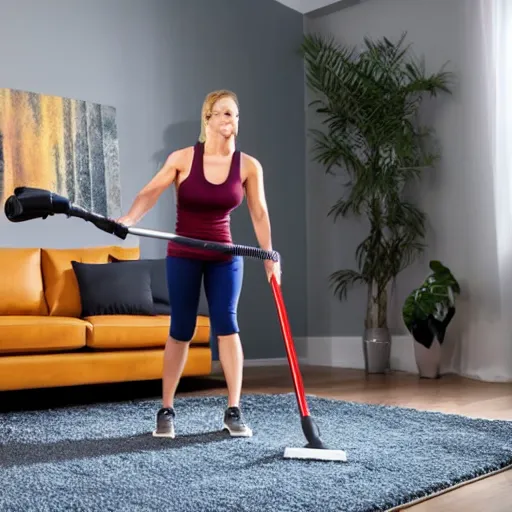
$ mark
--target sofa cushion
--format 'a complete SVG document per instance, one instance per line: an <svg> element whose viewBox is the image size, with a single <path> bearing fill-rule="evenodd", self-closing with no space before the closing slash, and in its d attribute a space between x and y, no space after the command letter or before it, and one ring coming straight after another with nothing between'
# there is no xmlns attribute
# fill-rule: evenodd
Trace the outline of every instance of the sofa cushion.
<svg viewBox="0 0 512 512"><path fill-rule="evenodd" d="M77 279L72 267L71 260L87 263L107 263L109 253L123 259L137 259L139 255L139 247L105 246L99 247L87 247L71 249L52 249L44 248L41 252L41 260L43 277L45 288L45 295L48 305L50 315L79 317L81 312L81 302Z"/></svg>
<svg viewBox="0 0 512 512"><path fill-rule="evenodd" d="M41 252L39 248L0 248L0 315L48 315L48 310L44 294L41 266Z"/></svg>
<svg viewBox="0 0 512 512"><path fill-rule="evenodd" d="M87 322L76 318L43 316L0 316L0 353L36 353L77 349L85 346L86 340L86 330Z"/></svg>
<svg viewBox="0 0 512 512"><path fill-rule="evenodd" d="M85 350L43 354L28 354L22 357L4 354L0 358L0 391L11 390L49 388L61 386L70 386L141 381L161 379L164 353L163 348L152 348L135 350L111 351ZM190 350L182 373L182 377L193 376L206 376L210 374L212 366L211 349L206 346L198 346ZM5 433L6 428L1 424ZM33 428L37 428L36 421Z"/></svg>
<svg viewBox="0 0 512 512"><path fill-rule="evenodd" d="M126 261L118 264L106 263L82 263L72 260L72 265L78 282L81 301L81 316L114 315L155 315L154 310L149 269L147 266L136 265L136 261Z"/></svg>
<svg viewBox="0 0 512 512"><path fill-rule="evenodd" d="M92 348L101 349L121 349L151 347L164 347L169 334L170 317L165 315L158 315L153 317L128 315L106 315L100 316L86 317L85 319L90 325L87 329L87 345ZM197 320L196 329L191 344L209 344L209 319L201 316Z"/></svg>

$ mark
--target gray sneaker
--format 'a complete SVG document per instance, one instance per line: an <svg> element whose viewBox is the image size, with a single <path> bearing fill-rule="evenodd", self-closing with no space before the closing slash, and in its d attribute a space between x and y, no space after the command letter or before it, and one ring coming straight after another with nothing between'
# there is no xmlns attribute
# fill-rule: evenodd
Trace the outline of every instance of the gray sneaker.
<svg viewBox="0 0 512 512"><path fill-rule="evenodd" d="M236 437L252 437L252 431L249 427L245 422L242 415L241 410L237 407L228 407L224 414L224 429L228 430L231 436Z"/></svg>
<svg viewBox="0 0 512 512"><path fill-rule="evenodd" d="M173 408L162 408L157 412L156 425L156 429L153 433L153 437L162 437L175 438L175 433L174 424L175 412Z"/></svg>

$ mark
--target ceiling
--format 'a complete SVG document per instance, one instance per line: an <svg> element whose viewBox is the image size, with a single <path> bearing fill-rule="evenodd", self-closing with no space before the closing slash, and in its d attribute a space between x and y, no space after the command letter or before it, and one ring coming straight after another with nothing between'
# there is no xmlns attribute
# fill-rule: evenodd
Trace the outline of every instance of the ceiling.
<svg viewBox="0 0 512 512"><path fill-rule="evenodd" d="M321 9L332 4L342 3L339 0L276 0L281 3L303 14L309 13L318 9Z"/></svg>

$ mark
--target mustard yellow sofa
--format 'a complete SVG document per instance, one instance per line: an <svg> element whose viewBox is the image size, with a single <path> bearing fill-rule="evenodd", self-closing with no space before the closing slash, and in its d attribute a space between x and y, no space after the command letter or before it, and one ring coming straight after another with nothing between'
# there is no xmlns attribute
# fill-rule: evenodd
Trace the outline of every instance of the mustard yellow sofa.
<svg viewBox="0 0 512 512"><path fill-rule="evenodd" d="M127 314L102 315L81 317L82 310L79 284L72 265L72 260L84 263L108 263L113 260L139 260L139 247L102 246L72 249L0 247L0 391L157 379L161 378L164 346L169 331L170 317L164 314L146 315ZM204 376L211 372L210 326L208 316L199 314L183 376Z"/></svg>

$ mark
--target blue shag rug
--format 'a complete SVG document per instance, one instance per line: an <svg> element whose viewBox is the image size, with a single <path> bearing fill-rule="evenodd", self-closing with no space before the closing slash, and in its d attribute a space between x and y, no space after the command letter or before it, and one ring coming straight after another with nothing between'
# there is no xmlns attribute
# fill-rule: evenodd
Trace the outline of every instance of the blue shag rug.
<svg viewBox="0 0 512 512"><path fill-rule="evenodd" d="M231 438L219 430L226 398L219 396L176 399L177 436L174 440L153 438L151 434L159 401L149 399L38 411L5 413L0 415L0 511L178 511L182 512L249 511L326 511L363 512L387 510L500 469L512 464L512 422L483 420L403 408L353 403L309 396L308 403L326 444L347 451L348 462L311 461L282 459L285 446L304 446L295 394L278 395L245 395L242 403L245 414L254 430L254 438Z"/></svg>

